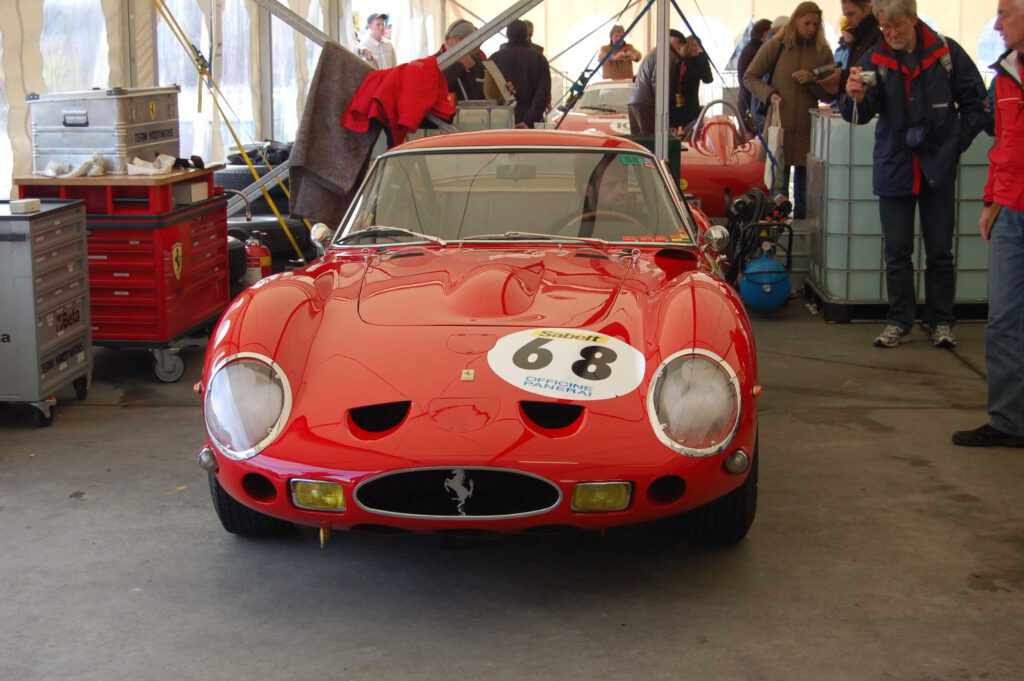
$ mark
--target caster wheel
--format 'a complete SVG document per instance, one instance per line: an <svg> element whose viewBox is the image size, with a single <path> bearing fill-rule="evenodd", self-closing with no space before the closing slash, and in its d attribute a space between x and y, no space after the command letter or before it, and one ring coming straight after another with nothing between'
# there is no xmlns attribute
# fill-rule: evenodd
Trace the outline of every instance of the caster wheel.
<svg viewBox="0 0 1024 681"><path fill-rule="evenodd" d="M171 383L176 382L184 375L184 361L176 354L168 353L162 358L158 355L154 364L154 371L158 379L164 382Z"/></svg>
<svg viewBox="0 0 1024 681"><path fill-rule="evenodd" d="M88 392L88 382L87 377L83 376L74 380L72 384L77 399L81 401L86 399Z"/></svg>
<svg viewBox="0 0 1024 681"><path fill-rule="evenodd" d="M46 427L52 425L52 412L38 407L33 407L32 411L33 417L33 422L36 427Z"/></svg>

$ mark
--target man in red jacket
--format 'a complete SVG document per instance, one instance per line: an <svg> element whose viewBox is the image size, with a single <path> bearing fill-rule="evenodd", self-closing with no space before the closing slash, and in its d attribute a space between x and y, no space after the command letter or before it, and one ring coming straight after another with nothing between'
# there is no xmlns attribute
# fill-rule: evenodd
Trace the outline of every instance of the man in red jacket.
<svg viewBox="0 0 1024 681"><path fill-rule="evenodd" d="M985 330L985 345L988 379L988 423L976 429L955 432L951 438L955 444L967 446L999 446L1024 447L1024 89L1021 84L1024 73L1024 0L998 0L995 29L1002 34L1007 51L992 68L996 69L995 102L995 144L989 155L990 165L984 196L984 207L979 223L981 233L991 245L988 325Z"/></svg>

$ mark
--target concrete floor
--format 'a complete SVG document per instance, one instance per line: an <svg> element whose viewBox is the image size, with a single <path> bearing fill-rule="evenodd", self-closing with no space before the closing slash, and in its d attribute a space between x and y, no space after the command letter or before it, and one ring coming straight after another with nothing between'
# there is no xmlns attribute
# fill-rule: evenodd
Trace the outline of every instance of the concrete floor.
<svg viewBox="0 0 1024 681"><path fill-rule="evenodd" d="M692 544L666 523L571 537L510 537L464 544L431 536L386 537L337 534L322 552L312 531L270 541L240 540L219 527L195 453L202 441L200 411L191 387L197 378L202 349L186 350L187 376L174 386L155 381L146 353L98 349L94 383L86 402L61 401L50 429L34 429L21 409L0 408L0 681L281 678L367 681L460 679L593 680L1014 680L1024 676L1024 450L953 448L950 431L984 422L982 324L962 324L957 351L934 350L919 329L914 343L892 351L870 347L877 324L828 325L796 301L773 317L756 319L762 380L760 509L750 534L740 545L723 550Z"/></svg>

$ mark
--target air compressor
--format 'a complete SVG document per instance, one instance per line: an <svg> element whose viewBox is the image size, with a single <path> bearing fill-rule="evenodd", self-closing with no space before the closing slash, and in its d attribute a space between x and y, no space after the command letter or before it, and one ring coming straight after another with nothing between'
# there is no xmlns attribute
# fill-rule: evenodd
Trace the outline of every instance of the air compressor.
<svg viewBox="0 0 1024 681"><path fill-rule="evenodd" d="M730 231L729 264L725 279L738 290L741 297L748 306L760 310L772 310L786 303L792 292L791 276L793 232L789 219L792 204L786 199L771 201L760 190L751 190L734 202L730 208L730 219L727 227ZM785 252L785 264L779 261L779 251ZM784 236L788 241L782 245Z"/></svg>

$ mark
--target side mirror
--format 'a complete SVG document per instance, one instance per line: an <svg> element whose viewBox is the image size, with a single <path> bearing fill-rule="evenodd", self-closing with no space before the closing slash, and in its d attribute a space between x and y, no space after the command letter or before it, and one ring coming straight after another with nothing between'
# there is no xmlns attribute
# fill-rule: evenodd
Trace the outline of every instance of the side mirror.
<svg viewBox="0 0 1024 681"><path fill-rule="evenodd" d="M332 238L334 231L324 223L318 222L313 225L310 231L310 238L317 250L319 255L323 255Z"/></svg>
<svg viewBox="0 0 1024 681"><path fill-rule="evenodd" d="M728 231L723 225L713 225L701 234L701 246L716 253L720 253L728 245L730 236Z"/></svg>

